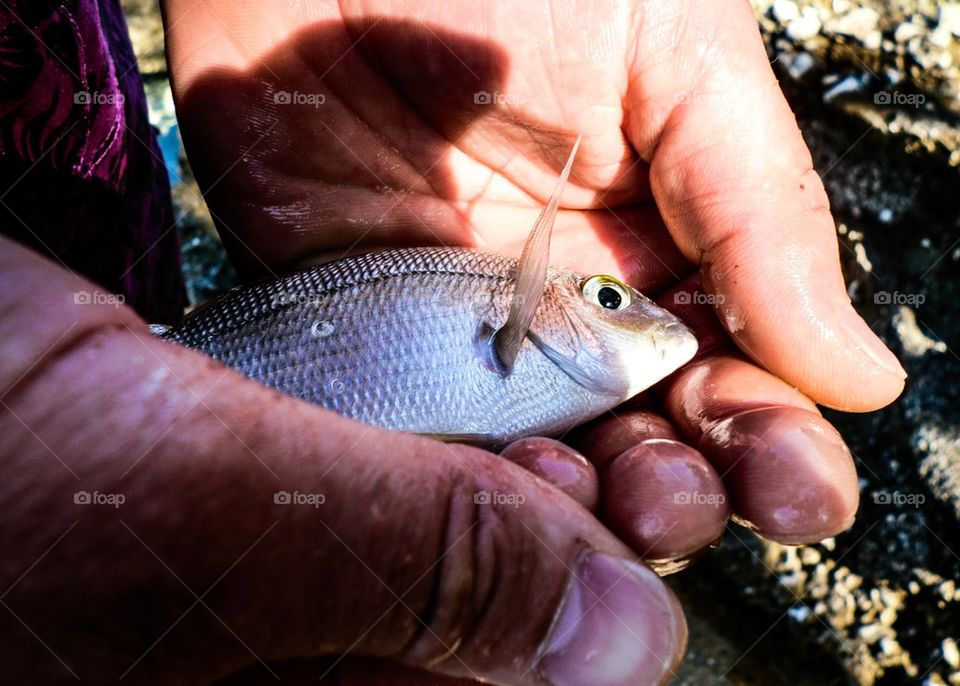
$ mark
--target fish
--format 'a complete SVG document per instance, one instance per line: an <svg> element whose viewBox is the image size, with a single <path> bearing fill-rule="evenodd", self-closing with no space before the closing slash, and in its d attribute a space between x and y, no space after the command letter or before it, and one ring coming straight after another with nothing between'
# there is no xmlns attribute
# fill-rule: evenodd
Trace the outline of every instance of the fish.
<svg viewBox="0 0 960 686"><path fill-rule="evenodd" d="M271 388L371 425L488 447L500 446L530 435L557 436L612 409L666 377L694 357L698 340L680 319L610 274L586 275L549 263L549 242L562 194L580 142L578 137L550 197L529 234L520 259L463 247L409 247L355 255L296 271L280 278L239 286L194 310L175 326L153 330L159 337L201 352Z"/></svg>

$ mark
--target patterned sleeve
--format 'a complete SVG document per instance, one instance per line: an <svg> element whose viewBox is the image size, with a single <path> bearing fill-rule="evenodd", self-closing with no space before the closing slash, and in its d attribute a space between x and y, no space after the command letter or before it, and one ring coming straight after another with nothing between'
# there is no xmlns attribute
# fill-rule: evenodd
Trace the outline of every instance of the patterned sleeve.
<svg viewBox="0 0 960 686"><path fill-rule="evenodd" d="M48 256L73 271L124 297L149 322L166 323L180 319L185 299L178 242L166 171L147 113L146 100L119 0L8 0L0 5L0 231Z"/></svg>

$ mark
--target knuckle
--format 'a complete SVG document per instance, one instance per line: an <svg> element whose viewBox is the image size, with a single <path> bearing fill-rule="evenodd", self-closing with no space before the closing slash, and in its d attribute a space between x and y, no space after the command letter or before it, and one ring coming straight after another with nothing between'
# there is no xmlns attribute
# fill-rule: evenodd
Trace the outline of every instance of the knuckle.
<svg viewBox="0 0 960 686"><path fill-rule="evenodd" d="M490 502L483 496L493 493L495 480L483 474L490 469L477 460L471 460L467 468L458 470L452 480L446 502L446 518L431 596L418 617L419 628L405 651L405 657L419 664L436 665L451 659L458 660L461 652L473 652L478 646L487 644L495 637L501 618L504 594L509 594L513 584L506 576L521 573L509 561L523 554L523 539L509 513L514 508L504 503ZM470 470L479 463L481 468Z"/></svg>

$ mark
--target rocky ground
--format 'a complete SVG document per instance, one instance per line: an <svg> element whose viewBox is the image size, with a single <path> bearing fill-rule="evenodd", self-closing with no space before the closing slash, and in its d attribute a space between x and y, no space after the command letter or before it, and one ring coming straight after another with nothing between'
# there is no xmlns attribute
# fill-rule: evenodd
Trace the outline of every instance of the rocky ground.
<svg viewBox="0 0 960 686"><path fill-rule="evenodd" d="M752 0L773 64L796 113L832 200L851 298L902 359L910 377L905 395L888 409L865 415L829 414L858 458L863 506L853 531L813 546L787 547L769 543L732 526L719 549L670 581L687 606L692 642L677 684L880 685L908 683L960 685L960 356L960 99L960 4L926 1ZM184 180L175 187L191 299L199 303L231 283L233 279L180 151L162 54L162 35L153 1L124 0L170 171Z"/></svg>
<svg viewBox="0 0 960 686"><path fill-rule="evenodd" d="M830 414L857 457L862 489L862 510L853 531L815 546L784 547L730 530L721 548L674 582L680 594L694 601L693 658L680 674L680 683L849 684L960 684L960 596L956 584L960 574L960 408L960 314L957 272L960 259L960 70L960 4L762 1L753 3L772 60L827 186L836 217L849 290L855 304L903 360L910 377L905 395L888 409L866 415ZM727 607L708 602L720 595Z"/></svg>

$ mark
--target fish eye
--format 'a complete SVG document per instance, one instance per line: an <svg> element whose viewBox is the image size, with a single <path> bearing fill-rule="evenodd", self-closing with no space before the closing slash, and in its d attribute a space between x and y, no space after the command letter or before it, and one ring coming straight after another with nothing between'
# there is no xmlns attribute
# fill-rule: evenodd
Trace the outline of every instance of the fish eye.
<svg viewBox="0 0 960 686"><path fill-rule="evenodd" d="M628 287L614 277L605 275L597 275L589 278L582 283L581 290L587 300L604 308L615 311L624 309L630 305L631 299Z"/></svg>

